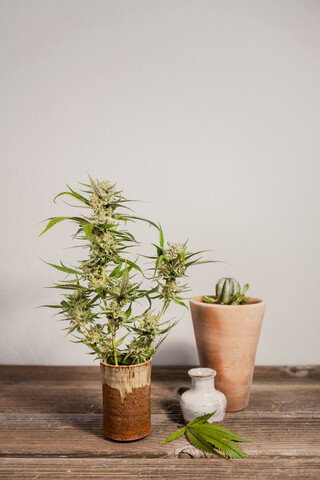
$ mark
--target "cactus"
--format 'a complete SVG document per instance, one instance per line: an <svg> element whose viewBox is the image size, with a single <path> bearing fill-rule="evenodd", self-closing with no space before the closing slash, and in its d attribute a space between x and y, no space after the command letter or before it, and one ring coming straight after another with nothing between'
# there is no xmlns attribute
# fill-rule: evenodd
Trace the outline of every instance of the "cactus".
<svg viewBox="0 0 320 480"><path fill-rule="evenodd" d="M216 303L226 305L242 305L247 303L248 299L244 294L249 289L249 284L245 285L242 291L239 282L234 278L230 278L224 277L219 280L216 284L216 298L208 297L203 297L203 301L206 303Z"/></svg>
<svg viewBox="0 0 320 480"><path fill-rule="evenodd" d="M216 293L217 303L230 304L231 304L234 296L240 294L240 285L239 283L236 279L232 278L222 278L217 282L216 287Z"/></svg>

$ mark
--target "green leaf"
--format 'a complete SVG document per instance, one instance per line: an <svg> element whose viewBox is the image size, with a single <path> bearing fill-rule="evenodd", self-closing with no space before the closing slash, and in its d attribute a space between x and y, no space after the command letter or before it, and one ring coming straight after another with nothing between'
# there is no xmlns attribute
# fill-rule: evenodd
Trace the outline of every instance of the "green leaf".
<svg viewBox="0 0 320 480"><path fill-rule="evenodd" d="M188 267L194 265L198 265L212 263L228 263L226 262L221 261L207 260L203 260L203 261L199 259L200 260L194 260L186 263L185 266Z"/></svg>
<svg viewBox="0 0 320 480"><path fill-rule="evenodd" d="M189 427L196 424L202 424L208 421L216 412L216 409L214 412L200 416L191 421L187 424L187 427Z"/></svg>
<svg viewBox="0 0 320 480"><path fill-rule="evenodd" d="M206 440L199 432L195 432L193 431L187 430L187 435L191 443L197 448L201 451L216 455L222 458L227 459L227 458L217 452L212 445L208 442Z"/></svg>
<svg viewBox="0 0 320 480"><path fill-rule="evenodd" d="M67 185L70 191L68 192L62 192L55 196L54 201L54 203L56 203L56 199L62 196L67 195L78 200L87 205L90 205L90 202L84 197L78 193L73 190Z"/></svg>
<svg viewBox="0 0 320 480"><path fill-rule="evenodd" d="M233 432L226 428L216 424L210 424L200 425L194 424L193 427L196 428L200 428L204 433L209 434L215 432L216 432L221 435L225 438L232 439L230 440L241 442L252 442L250 441L242 438Z"/></svg>
<svg viewBox="0 0 320 480"><path fill-rule="evenodd" d="M178 324L180 320L176 320L176 321L168 325L169 326L164 329L160 330L158 330L158 334L161 335L163 335L167 333Z"/></svg>
<svg viewBox="0 0 320 480"><path fill-rule="evenodd" d="M211 297L204 296L203 298L203 302L208 303L210 304L218 302L217 301L217 300Z"/></svg>
<svg viewBox="0 0 320 480"><path fill-rule="evenodd" d="M87 241L88 240L91 233L94 227L94 225L92 224L86 224L88 225L84 225L83 229L85 233L86 237Z"/></svg>
<svg viewBox="0 0 320 480"><path fill-rule="evenodd" d="M74 222L78 223L81 225L85 225L90 223L89 221L84 218L78 217L54 217L49 219L48 218L49 222L44 230L39 234L38 238L42 235L48 230L58 223L65 220L70 220Z"/></svg>
<svg viewBox="0 0 320 480"><path fill-rule="evenodd" d="M176 297L177 298L173 298L173 302L180 305L184 307L188 310L189 309L187 305L181 300L180 300Z"/></svg>
<svg viewBox="0 0 320 480"><path fill-rule="evenodd" d="M134 222L134 220L129 218L130 217L126 217L121 214L122 215L118 214L114 214L114 218L118 220L125 221L125 222L129 221Z"/></svg>
<svg viewBox="0 0 320 480"><path fill-rule="evenodd" d="M38 307L35 308L41 308L45 307L46 308L61 309L61 305L42 305Z"/></svg>
<svg viewBox="0 0 320 480"><path fill-rule="evenodd" d="M73 283L65 284L56 284L54 283L52 287L47 287L50 288L55 288L65 290L75 290L88 291L90 290L86 288L81 286L82 285L71 284Z"/></svg>
<svg viewBox="0 0 320 480"><path fill-rule="evenodd" d="M116 347L120 346L128 335L130 334L128 333L125 335L116 342Z"/></svg>
<svg viewBox="0 0 320 480"><path fill-rule="evenodd" d="M95 194L99 197L100 197L100 194L95 182L94 181L88 173L88 176L90 180L91 186Z"/></svg>
<svg viewBox="0 0 320 480"><path fill-rule="evenodd" d="M204 253L212 250L200 250L202 251L197 251L192 253L188 253L187 251L186 258L186 259L190 259L192 257L200 254L203 253ZM186 245L187 241L186 243L185 241L185 247Z"/></svg>
<svg viewBox="0 0 320 480"><path fill-rule="evenodd" d="M165 258L164 255L161 254L157 259L155 266L155 270L154 268L155 273L156 273L159 266L162 260Z"/></svg>
<svg viewBox="0 0 320 480"><path fill-rule="evenodd" d="M48 230L58 223L69 218L70 217L55 217L51 219L50 220L45 229L39 234L38 238L42 235Z"/></svg>
<svg viewBox="0 0 320 480"><path fill-rule="evenodd" d="M186 429L187 428L183 427L171 435L165 440L159 443L162 443L160 444L168 443L179 438L180 437L185 433Z"/></svg>
<svg viewBox="0 0 320 480"><path fill-rule="evenodd" d="M143 272L139 266L134 262L131 261L127 259L125 260L128 265L133 268L140 272L143 276L144 276Z"/></svg>
<svg viewBox="0 0 320 480"><path fill-rule="evenodd" d="M159 226L151 220L136 216L124 214L121 214L121 218L124 220L138 220L143 221L149 224L157 229L159 229Z"/></svg>
<svg viewBox="0 0 320 480"><path fill-rule="evenodd" d="M168 335L168 333L162 337L159 341L154 348L155 353L156 352L160 346L166 339Z"/></svg>
<svg viewBox="0 0 320 480"><path fill-rule="evenodd" d="M127 360L126 355L122 354L119 352L118 353L118 361L119 365L126 365L130 364L130 359L128 359Z"/></svg>
<svg viewBox="0 0 320 480"><path fill-rule="evenodd" d="M77 192L72 189L68 184L67 186L68 188L74 197L86 204L89 205L90 205L90 201L86 198Z"/></svg>
<svg viewBox="0 0 320 480"><path fill-rule="evenodd" d="M164 442L171 441L180 436L186 431L189 441L197 448L202 451L216 455L227 460L232 459L240 459L247 458L246 454L236 442L248 442L224 427L219 425L206 423L212 416L216 412L212 412L198 417L187 424L185 428L180 430L172 435ZM218 449L227 456L225 456L217 451Z"/></svg>
<svg viewBox="0 0 320 480"><path fill-rule="evenodd" d="M161 257L159 256L163 255L164 251L162 248L153 243L152 244L157 250L157 257Z"/></svg>
<svg viewBox="0 0 320 480"><path fill-rule="evenodd" d="M122 263L120 262L112 271L109 275L109 277L113 277L117 278L121 277L121 271Z"/></svg>
<svg viewBox="0 0 320 480"><path fill-rule="evenodd" d="M127 288L129 283L129 274L128 269L126 264L125 263L125 267L123 271L122 278L121 288L120 291L120 295L123 295Z"/></svg>
<svg viewBox="0 0 320 480"><path fill-rule="evenodd" d="M242 292L243 295L249 288L249 284L248 283L246 284L245 285L243 289Z"/></svg>
<svg viewBox="0 0 320 480"><path fill-rule="evenodd" d="M110 228L110 232L114 233L117 237L119 237L124 240L128 241L132 241L133 242L138 243L134 237L133 235L126 231L122 232L119 231L114 229L115 228Z"/></svg>
<svg viewBox="0 0 320 480"><path fill-rule="evenodd" d="M237 443L229 439L221 438L217 439L215 436L206 434L202 431L201 432L202 436L207 442L211 444L216 448L224 453L229 457L233 459L240 459L247 458L246 454L240 447Z"/></svg>
<svg viewBox="0 0 320 480"><path fill-rule="evenodd" d="M160 241L159 239L160 247L163 248L164 248L164 237L162 228L159 222L159 231Z"/></svg>
<svg viewBox="0 0 320 480"><path fill-rule="evenodd" d="M65 273L79 275L81 275L82 272L70 268L65 266L62 262L60 262L61 266L47 262L43 260L42 261L48 265L49 265L56 269Z"/></svg>

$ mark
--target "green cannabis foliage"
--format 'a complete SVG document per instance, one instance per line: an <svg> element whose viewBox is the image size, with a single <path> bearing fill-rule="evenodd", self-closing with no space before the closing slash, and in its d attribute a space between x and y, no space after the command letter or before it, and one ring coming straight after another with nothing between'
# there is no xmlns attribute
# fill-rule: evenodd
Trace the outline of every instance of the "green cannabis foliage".
<svg viewBox="0 0 320 480"><path fill-rule="evenodd" d="M249 284L245 285L242 291L239 282L234 278L221 278L216 284L216 294L215 298L211 297L203 297L203 301L206 303L214 303L228 305L241 305L246 304L249 298L245 296L245 292L249 289Z"/></svg>
<svg viewBox="0 0 320 480"><path fill-rule="evenodd" d="M191 444L201 451L216 455L227 460L232 459L240 459L247 458L246 453L239 447L238 442L251 442L242 438L226 428L215 424L206 423L215 412L200 416L190 422L184 427L180 429L168 437L162 444L170 442L186 434Z"/></svg>
<svg viewBox="0 0 320 480"><path fill-rule="evenodd" d="M187 275L187 269L191 266L201 263L200 252L193 253L187 252L187 243L165 243L161 226L149 220L135 216L127 205L129 201L116 186L108 181L95 181L89 176L90 184L82 184L81 194L68 186L68 190L57 195L54 200L66 194L81 203L86 213L77 216L55 217L51 218L41 235L60 222L67 220L78 226L73 238L89 251L87 257L79 262L76 267L69 267L60 262L60 265L49 263L54 268L69 275L68 279L52 285L63 292L63 299L59 304L46 306L56 309L68 323L67 332L74 335L77 341L85 344L97 358L109 364L137 364L145 362L151 358L169 331L178 322L172 321L162 321L162 316L172 302L185 306L182 294L187 290L187 286L179 281ZM152 274L148 276L139 265L142 255L133 256L130 249L140 244L126 228L128 222L146 221L159 232L159 245L154 245L156 251L154 256L148 257L152 263ZM160 300L163 306L157 311L154 307L154 302ZM120 330L125 332L119 339ZM140 305L140 314L136 310Z"/></svg>

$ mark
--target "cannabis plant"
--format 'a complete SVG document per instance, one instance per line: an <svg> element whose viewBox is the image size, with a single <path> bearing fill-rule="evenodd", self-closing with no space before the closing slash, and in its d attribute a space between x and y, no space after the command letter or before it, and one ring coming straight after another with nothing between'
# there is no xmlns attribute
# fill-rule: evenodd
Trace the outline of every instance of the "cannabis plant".
<svg viewBox="0 0 320 480"><path fill-rule="evenodd" d="M249 298L245 296L245 292L249 289L249 284L245 285L242 291L239 282L234 278L221 278L216 284L216 294L215 298L211 297L203 297L203 301L206 303L214 303L228 305L241 305L246 304Z"/></svg>
<svg viewBox="0 0 320 480"><path fill-rule="evenodd" d="M68 323L66 331L76 337L75 341L84 343L99 360L114 365L143 363L151 358L169 331L178 322L171 320L163 320L163 315L172 302L186 307L185 300L182 296L188 287L180 281L187 276L187 271L190 266L209 261L201 261L200 252L191 253L187 249L187 243L165 243L161 226L147 219L136 216L128 206L128 201L116 185L106 181L95 181L89 176L90 183L81 185L80 193L67 186L68 190L58 194L55 198L67 195L78 202L84 209L82 214L75 216L52 217L39 237L57 224L67 220L77 225L73 238L88 251L86 257L78 261L76 266L67 266L63 263L57 264L45 262L67 275L66 279L54 284L53 288L61 289L63 293L61 303L46 306L56 309ZM159 244L154 244L155 254L148 258L151 262L151 268L141 268L141 253L133 257L132 248L140 245L133 235L127 229L127 224L141 221L146 222L158 232ZM160 302L161 308L157 309L154 302Z"/></svg>

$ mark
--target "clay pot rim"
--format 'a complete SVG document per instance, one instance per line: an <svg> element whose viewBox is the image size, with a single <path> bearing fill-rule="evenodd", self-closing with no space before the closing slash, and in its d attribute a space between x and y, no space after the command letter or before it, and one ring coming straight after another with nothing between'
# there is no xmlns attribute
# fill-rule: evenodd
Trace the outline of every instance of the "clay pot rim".
<svg viewBox="0 0 320 480"><path fill-rule="evenodd" d="M201 305L205 307L213 308L236 309L234 308L239 309L240 307L245 308L251 308L258 305L266 305L266 301L260 298L254 297L249 297L249 303L241 305L226 305L214 303L206 303L202 300L204 296L213 297L215 296L211 295L199 295L201 296L196 296L189 300L189 304Z"/></svg>
<svg viewBox="0 0 320 480"><path fill-rule="evenodd" d="M100 365L101 365L118 369L121 368L132 368L137 367L144 366L148 364L152 363L152 358L147 361L139 364L129 365L131 364L125 365L118 365L108 364L100 360Z"/></svg>

